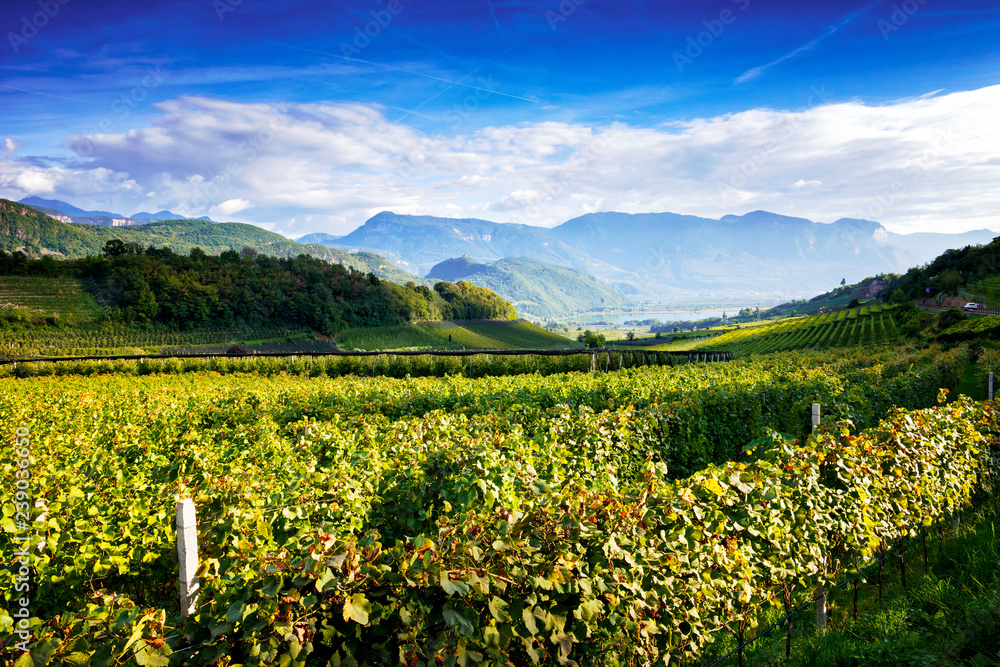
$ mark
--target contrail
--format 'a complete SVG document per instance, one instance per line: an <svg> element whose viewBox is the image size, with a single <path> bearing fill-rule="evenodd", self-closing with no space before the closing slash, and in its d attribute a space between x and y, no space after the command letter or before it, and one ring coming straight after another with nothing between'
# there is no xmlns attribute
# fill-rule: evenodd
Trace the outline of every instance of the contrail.
<svg viewBox="0 0 1000 667"><path fill-rule="evenodd" d="M389 65L312 49L266 40L259 40L265 43L340 59L345 61L364 64L434 80L450 84L533 103L542 103L538 100L489 89L448 79Z"/></svg>
<svg viewBox="0 0 1000 667"><path fill-rule="evenodd" d="M490 13L493 19L502 40L503 38L503 34L502 29L495 14L494 7L491 0L486 0L489 8Z"/></svg>
<svg viewBox="0 0 1000 667"><path fill-rule="evenodd" d="M84 100L62 96L52 94L39 91L35 91L16 87L5 83L0 83L0 86L23 92L31 93L62 100L71 101L79 103L86 103Z"/></svg>
<svg viewBox="0 0 1000 667"><path fill-rule="evenodd" d="M517 44L513 44L498 54L492 57L461 77L463 79L473 75L487 64L503 55L517 46ZM443 94L452 88L452 86L447 86L422 102L413 109L414 112ZM412 111L400 109L407 112L393 122L397 123L401 122Z"/></svg>
<svg viewBox="0 0 1000 667"><path fill-rule="evenodd" d="M810 50L834 34L841 28L853 21L861 15L878 5L886 0L873 0L861 8L847 15L839 21L826 27L821 35L772 61L764 65L749 69L734 80L736 84L744 83L757 77L765 71L770 68Z"/></svg>

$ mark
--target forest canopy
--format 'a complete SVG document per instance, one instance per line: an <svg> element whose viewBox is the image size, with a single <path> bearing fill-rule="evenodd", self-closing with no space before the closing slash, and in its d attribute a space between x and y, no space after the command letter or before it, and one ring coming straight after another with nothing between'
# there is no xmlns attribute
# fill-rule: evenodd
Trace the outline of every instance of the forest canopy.
<svg viewBox="0 0 1000 667"><path fill-rule="evenodd" d="M307 326L328 335L352 327L392 325L414 320L489 319L515 319L514 308L491 291L465 282L438 282L433 289L412 284L400 285L379 279L374 275L306 255L289 258L268 257L248 248L239 253L230 250L213 257L196 247L188 254L178 254L167 248L146 248L116 239L107 242L101 255L72 260L58 260L48 257L30 261L23 254L0 251L0 275L61 276L92 277L100 287L112 316L130 322L161 323L181 328L216 326L279 324Z"/></svg>

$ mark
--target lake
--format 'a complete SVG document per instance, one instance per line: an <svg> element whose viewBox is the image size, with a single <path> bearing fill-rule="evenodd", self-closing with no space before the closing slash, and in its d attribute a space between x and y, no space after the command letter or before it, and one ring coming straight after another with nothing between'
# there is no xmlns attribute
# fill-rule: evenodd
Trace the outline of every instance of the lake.
<svg viewBox="0 0 1000 667"><path fill-rule="evenodd" d="M735 307L730 309L721 310L687 311L653 312L609 313L595 313L571 317L572 321L579 321L583 323L609 322L616 325L620 325L627 321L639 321L657 318L661 322L692 321L720 317L725 313L730 316L736 315L741 308Z"/></svg>

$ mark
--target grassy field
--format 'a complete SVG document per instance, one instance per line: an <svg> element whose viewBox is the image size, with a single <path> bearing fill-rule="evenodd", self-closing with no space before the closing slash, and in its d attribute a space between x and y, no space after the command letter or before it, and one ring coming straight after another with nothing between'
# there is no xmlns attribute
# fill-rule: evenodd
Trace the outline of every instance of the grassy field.
<svg viewBox="0 0 1000 667"><path fill-rule="evenodd" d="M481 322L424 322L383 327L348 330L337 336L335 341L343 350L412 350L435 349L547 349L575 347L576 343L540 328L524 320L517 320L508 322L485 323Z"/></svg>
<svg viewBox="0 0 1000 667"><path fill-rule="evenodd" d="M920 548L911 549L907 559L910 570L908 586L904 589L897 562L886 568L882 601L870 590L859 605L859 621L853 621L847 591L843 593L831 620L831 630L823 641L803 642L791 664L828 666L895 665L998 665L1000 660L1000 540L996 534L1000 520L1000 504L995 496L964 522L957 538L945 537L941 545L930 544L928 566L924 566Z"/></svg>
<svg viewBox="0 0 1000 667"><path fill-rule="evenodd" d="M801 349L826 349L896 341L899 337L899 326L890 307L882 305L864 305L858 308L812 316L803 316L778 320L766 326L734 330L714 338L706 340L690 348L709 351L726 350L739 355L776 352Z"/></svg>
<svg viewBox="0 0 1000 667"><path fill-rule="evenodd" d="M0 305L10 304L48 315L55 314L64 322L77 323L97 319L103 310L94 297L86 288L81 280L69 278L16 277L6 276L0 278Z"/></svg>
<svg viewBox="0 0 1000 667"><path fill-rule="evenodd" d="M468 330L508 344L515 347L541 349L578 347L577 343L563 336L544 330L529 322L521 320L510 323L503 323L499 325L494 323L464 324L463 327Z"/></svg>

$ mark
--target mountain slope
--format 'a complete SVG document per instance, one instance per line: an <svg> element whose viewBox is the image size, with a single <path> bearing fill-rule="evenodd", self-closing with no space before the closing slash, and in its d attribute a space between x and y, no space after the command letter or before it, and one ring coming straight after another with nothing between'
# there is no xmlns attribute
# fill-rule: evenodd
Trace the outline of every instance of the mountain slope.
<svg viewBox="0 0 1000 667"><path fill-rule="evenodd" d="M86 211L61 200L49 200L33 196L22 199L19 203L30 205L34 208L63 222L71 222L82 224L109 226L130 226L136 224L143 224L152 220L157 221L190 219L167 210L163 210L157 213L140 212L128 217L116 213L105 211ZM207 216L201 216L198 220L213 221Z"/></svg>
<svg viewBox="0 0 1000 667"><path fill-rule="evenodd" d="M86 211L61 200L49 200L34 196L21 199L18 203L26 204L33 207L44 207L62 212L68 216L93 217L103 217L122 218L127 217L120 214L106 211Z"/></svg>
<svg viewBox="0 0 1000 667"><path fill-rule="evenodd" d="M174 213L168 210L162 210L156 213L152 213L142 212L132 215L129 219L134 221L143 220L160 221L175 220L194 219L212 222L211 218L207 216L203 216L196 218L188 218Z"/></svg>
<svg viewBox="0 0 1000 667"><path fill-rule="evenodd" d="M805 290L827 287L845 277L851 278L898 269L905 258L899 250L888 244L884 228L876 222L847 220L826 224L760 211L740 216L727 216L717 220L667 213L629 214L612 212L589 214L569 221L552 229L552 236L568 245L621 268L642 275L666 288L677 285L704 290L734 289L773 291L794 288Z"/></svg>
<svg viewBox="0 0 1000 667"><path fill-rule="evenodd" d="M947 235L931 233L915 233L906 235L889 233L889 241L895 246L908 253L911 260L908 265L913 266L922 265L932 261L946 250L963 248L967 246L984 245L991 243L998 233L986 229Z"/></svg>
<svg viewBox="0 0 1000 667"><path fill-rule="evenodd" d="M297 242L305 244L312 244L325 245L330 244L338 240L343 237L324 233L311 233L295 239Z"/></svg>
<svg viewBox="0 0 1000 667"><path fill-rule="evenodd" d="M873 274L899 272L928 260L947 249L990 240L992 233L908 235L891 234L877 222L847 218L826 224L759 210L739 216L729 215L717 220L671 213L630 214L614 212L592 213L576 218L551 229L473 219L455 219L380 213L346 236L323 244L351 250L366 248L383 255L402 268L421 273L446 259L467 255L489 263L504 257L528 257L554 265L580 269L624 292L641 298L683 302L689 300L799 297L826 291L844 279L855 282Z"/></svg>
<svg viewBox="0 0 1000 667"><path fill-rule="evenodd" d="M450 258L466 255L488 261L493 261L507 257L529 257L560 266L575 267L606 280L623 279L628 277L624 273L550 237L547 229L520 224L491 222L486 220L441 218L430 216L412 216L381 212L352 232L328 245L351 251L366 249L385 255L407 270L424 274L437 264Z"/></svg>
<svg viewBox="0 0 1000 667"><path fill-rule="evenodd" d="M196 246L213 256L228 250L240 251L247 247L263 254L279 257L293 257L304 254L372 273L383 279L403 284L411 281L418 285L431 285L429 281L403 271L382 257L371 253L351 254L325 246L299 244L280 235L248 224L238 223L217 223L200 220L153 221L140 226L116 227L63 223L30 207L0 198L0 249L12 252L20 250L29 256L54 255L70 258L101 254L107 241L114 239L143 246L168 247L179 254L188 254Z"/></svg>
<svg viewBox="0 0 1000 667"><path fill-rule="evenodd" d="M435 266L426 277L451 282L462 280L490 289L515 306L520 314L541 317L559 317L578 312L628 307L632 303L622 294L579 270L557 266L527 257L505 258L489 264L478 263L465 256L448 260Z"/></svg>

